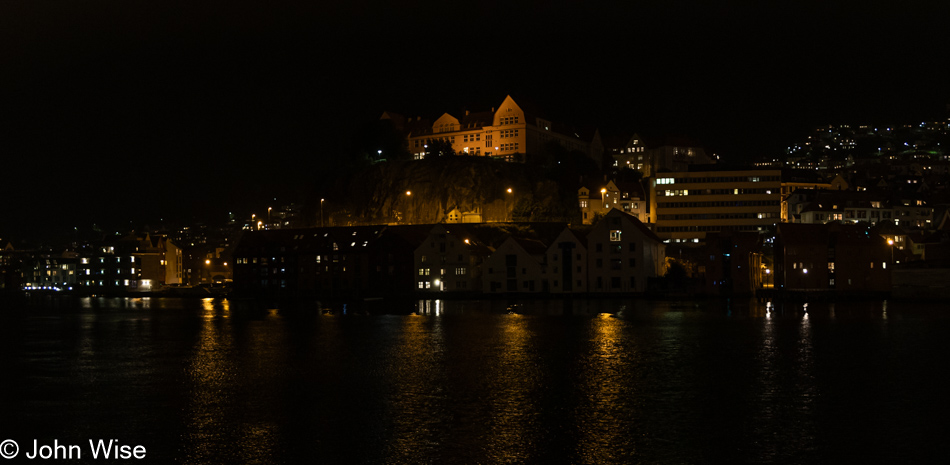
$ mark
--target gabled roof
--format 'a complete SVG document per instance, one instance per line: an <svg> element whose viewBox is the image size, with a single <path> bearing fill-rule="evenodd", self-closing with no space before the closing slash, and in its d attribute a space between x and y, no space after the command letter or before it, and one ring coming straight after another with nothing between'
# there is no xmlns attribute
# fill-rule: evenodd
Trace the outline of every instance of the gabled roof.
<svg viewBox="0 0 950 465"><path fill-rule="evenodd" d="M514 241L530 255L537 256L543 255L547 250L547 246L539 240L535 239L520 237L515 237L513 236L508 239Z"/></svg>
<svg viewBox="0 0 950 465"><path fill-rule="evenodd" d="M483 127L492 125L494 114L490 111L483 111L479 112L470 112L464 115L460 121L461 127L462 130L469 129L480 129Z"/></svg>
<svg viewBox="0 0 950 465"><path fill-rule="evenodd" d="M658 243L663 243L663 241L650 229L645 225L636 217L618 209L614 208L607 212L604 216L598 223L594 225L594 228L598 227L600 223L609 219L617 216L631 223L647 238Z"/></svg>
<svg viewBox="0 0 950 465"><path fill-rule="evenodd" d="M586 234L584 234L577 230L569 227L565 227L553 240L548 242L548 248L557 247L559 242L558 239L560 239L562 235L567 235L571 239L580 244L586 248L587 246Z"/></svg>

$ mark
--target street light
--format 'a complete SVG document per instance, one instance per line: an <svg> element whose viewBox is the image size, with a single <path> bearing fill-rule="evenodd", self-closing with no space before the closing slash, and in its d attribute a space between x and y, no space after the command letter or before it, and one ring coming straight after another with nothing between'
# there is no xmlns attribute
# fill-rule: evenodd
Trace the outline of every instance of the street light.
<svg viewBox="0 0 950 465"><path fill-rule="evenodd" d="M511 207L510 203L508 198L506 196L506 217L505 219L507 223L509 220L509 211ZM512 188L511 187L507 188L507 194L512 194L513 192Z"/></svg>
<svg viewBox="0 0 950 465"><path fill-rule="evenodd" d="M890 238L887 241L887 242L890 248L891 255L891 259L892 265L894 262L894 249L893 244L894 246L894 240Z"/></svg>
<svg viewBox="0 0 950 465"><path fill-rule="evenodd" d="M602 195L602 208L606 209L607 200L605 195L607 191L606 188L602 188L600 191Z"/></svg>
<svg viewBox="0 0 950 465"><path fill-rule="evenodd" d="M323 207L325 199L321 198L320 201L320 208L321 228L325 227L324 226L324 220Z"/></svg>

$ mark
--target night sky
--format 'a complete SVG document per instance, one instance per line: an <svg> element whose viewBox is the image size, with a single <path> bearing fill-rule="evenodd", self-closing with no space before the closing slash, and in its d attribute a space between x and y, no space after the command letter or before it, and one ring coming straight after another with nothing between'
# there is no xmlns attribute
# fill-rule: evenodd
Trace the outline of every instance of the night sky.
<svg viewBox="0 0 950 465"><path fill-rule="evenodd" d="M321 188L313 185L328 157L340 156L352 131L387 110L433 118L454 109L488 110L510 93L528 97L558 120L600 128L602 134L688 135L729 161L774 154L816 125L834 123L899 123L946 118L950 94L948 23L950 9L945 2L759 2L614 2L598 6L591 2L479 2L464 6L449 2L408 2L82 1L14 0L0 3L0 174L0 239L56 235L76 227L113 226L224 220L228 211L243 215L269 204L298 201Z"/></svg>

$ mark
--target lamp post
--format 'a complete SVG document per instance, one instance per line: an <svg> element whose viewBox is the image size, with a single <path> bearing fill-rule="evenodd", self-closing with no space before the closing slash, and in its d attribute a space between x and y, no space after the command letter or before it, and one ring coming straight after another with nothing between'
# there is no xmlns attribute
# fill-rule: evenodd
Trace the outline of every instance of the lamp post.
<svg viewBox="0 0 950 465"><path fill-rule="evenodd" d="M509 194L509 196L506 196L506 217L505 219L507 223L509 220L509 212L512 207L512 205L509 197L513 192L512 188L510 187L508 188L507 189L507 194Z"/></svg>
<svg viewBox="0 0 950 465"><path fill-rule="evenodd" d="M602 195L602 210L607 208L606 207L607 203L606 194L607 191L606 188L602 188L600 191Z"/></svg>
<svg viewBox="0 0 950 465"><path fill-rule="evenodd" d="M320 201L320 218L321 222L320 223L322 229L324 226L324 220L323 207L325 199L321 198Z"/></svg>
<svg viewBox="0 0 950 465"><path fill-rule="evenodd" d="M887 241L888 244L890 249L891 261L893 267L894 259L894 240L890 238Z"/></svg>
<svg viewBox="0 0 950 465"><path fill-rule="evenodd" d="M411 206L411 196L412 194L410 190L407 190L405 194L407 197L406 216L406 220L407 224L411 224L410 216Z"/></svg>
<svg viewBox="0 0 950 465"><path fill-rule="evenodd" d="M765 271L766 277L766 281L767 287L771 288L772 286L769 285L769 279L771 276L771 270L768 268L766 268Z"/></svg>

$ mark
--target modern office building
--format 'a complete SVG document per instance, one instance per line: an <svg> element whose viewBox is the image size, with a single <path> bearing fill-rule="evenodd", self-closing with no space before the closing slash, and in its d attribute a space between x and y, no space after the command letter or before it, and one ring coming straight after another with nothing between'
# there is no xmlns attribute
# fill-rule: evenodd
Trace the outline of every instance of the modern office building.
<svg viewBox="0 0 950 465"><path fill-rule="evenodd" d="M671 242L699 243L704 241L707 232L746 231L763 231L781 220L781 170L769 168L759 169L752 167L731 167L720 165L690 165L687 171L671 172L660 172L650 183L651 219L655 226L654 230L661 239Z"/></svg>

